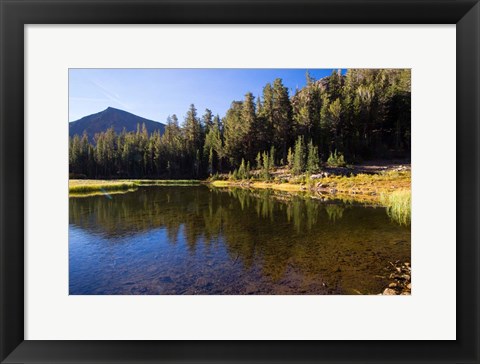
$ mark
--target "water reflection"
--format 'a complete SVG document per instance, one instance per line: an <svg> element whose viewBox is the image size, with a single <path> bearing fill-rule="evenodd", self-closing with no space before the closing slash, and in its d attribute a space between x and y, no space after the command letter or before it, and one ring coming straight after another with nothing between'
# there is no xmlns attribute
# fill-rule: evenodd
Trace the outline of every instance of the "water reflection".
<svg viewBox="0 0 480 364"><path fill-rule="evenodd" d="M410 228L393 223L385 213L385 209L323 202L299 196L292 197L267 190L251 191L240 189L212 190L205 186L187 187L166 186L142 188L135 192L112 196L112 200L99 196L70 199L70 294L351 294L355 293L374 294L381 292L388 282L385 269L390 261L410 261Z"/></svg>

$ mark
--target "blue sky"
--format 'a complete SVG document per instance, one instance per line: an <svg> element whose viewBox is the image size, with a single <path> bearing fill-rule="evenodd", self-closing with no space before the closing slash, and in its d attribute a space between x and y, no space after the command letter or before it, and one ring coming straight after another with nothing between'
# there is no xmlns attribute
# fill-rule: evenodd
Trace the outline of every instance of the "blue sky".
<svg viewBox="0 0 480 364"><path fill-rule="evenodd" d="M176 114L182 122L191 102L195 105L200 117L207 107L215 114L224 116L232 101L237 100L243 100L245 93L249 91L253 93L255 97L261 95L264 85L268 82L272 83L275 78L282 78L284 85L290 89L290 95L294 93L296 87L302 88L306 82L305 76L307 69L69 69L69 121L74 121L84 116L99 112L110 106L127 111L145 118L165 123L168 115ZM309 69L310 74L316 79L331 75L332 69Z"/></svg>

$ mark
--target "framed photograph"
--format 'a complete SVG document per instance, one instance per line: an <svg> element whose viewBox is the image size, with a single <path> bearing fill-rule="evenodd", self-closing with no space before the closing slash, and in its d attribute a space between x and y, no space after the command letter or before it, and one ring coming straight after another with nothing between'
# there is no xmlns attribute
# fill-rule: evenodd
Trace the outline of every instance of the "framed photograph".
<svg viewBox="0 0 480 364"><path fill-rule="evenodd" d="M479 193L480 6L478 1L262 1L89 1L1 1L1 116L0 203L1 280L0 363L69 362L375 362L421 362L478 363Z"/></svg>

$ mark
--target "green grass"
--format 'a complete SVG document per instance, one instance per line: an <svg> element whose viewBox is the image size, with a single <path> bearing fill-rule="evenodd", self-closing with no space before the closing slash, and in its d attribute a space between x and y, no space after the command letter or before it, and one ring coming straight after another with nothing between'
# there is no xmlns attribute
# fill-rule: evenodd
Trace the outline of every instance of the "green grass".
<svg viewBox="0 0 480 364"><path fill-rule="evenodd" d="M407 225L410 224L411 216L411 190L398 190L389 193L385 193L381 194L381 202L387 207L387 212L391 219L401 224Z"/></svg>
<svg viewBox="0 0 480 364"><path fill-rule="evenodd" d="M100 192L123 191L134 190L140 186L151 186L174 185L196 185L200 183L198 180L69 180L69 193L77 195L80 194L86 194Z"/></svg>
<svg viewBox="0 0 480 364"><path fill-rule="evenodd" d="M100 180L96 181L88 180L69 180L69 192L78 194L81 193L87 193L101 191L113 191L133 189L138 186L134 182L128 181L104 181Z"/></svg>
<svg viewBox="0 0 480 364"><path fill-rule="evenodd" d="M376 174L358 174L354 176L340 176L332 175L317 179L313 179L307 175L296 176L285 178L281 176L276 178L272 181L267 181L257 178L253 178L249 180L240 180L236 181L224 180L217 180L208 182L215 187L240 187L258 189L269 189L296 192L309 191L315 192L318 191L325 195L332 190L336 190L336 195L331 195L338 199L348 199L352 201L363 202L367 202L379 204L381 195L388 195L395 191L410 190L411 182L411 171L388 171Z"/></svg>

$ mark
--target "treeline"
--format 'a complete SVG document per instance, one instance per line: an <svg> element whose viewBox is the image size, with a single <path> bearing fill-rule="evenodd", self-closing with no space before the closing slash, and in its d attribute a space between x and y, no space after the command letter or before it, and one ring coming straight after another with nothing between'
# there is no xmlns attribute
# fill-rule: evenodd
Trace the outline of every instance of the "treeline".
<svg viewBox="0 0 480 364"><path fill-rule="evenodd" d="M245 171L251 167L262 168L289 164L292 169L316 170L327 160L337 163L353 163L372 158L408 158L410 154L410 69L349 69L344 76L337 72L326 78L315 80L307 74L307 85L291 95L280 79L266 85L261 96L255 98L251 92L246 93L244 101L233 101L230 108L222 119L207 109L200 118L195 107L191 105L181 126L176 115L169 116L163 136L156 132L149 135L145 127L138 125L137 131L116 133L111 129L96 135L92 142L86 135L70 138L70 174L96 178L201 178L221 172Z"/></svg>

